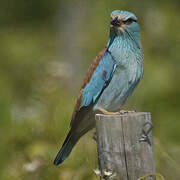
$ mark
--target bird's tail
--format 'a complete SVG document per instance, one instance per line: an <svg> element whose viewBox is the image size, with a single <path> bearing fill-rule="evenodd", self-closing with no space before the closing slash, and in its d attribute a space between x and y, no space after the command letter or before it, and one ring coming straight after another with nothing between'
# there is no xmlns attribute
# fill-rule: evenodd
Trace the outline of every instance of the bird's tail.
<svg viewBox="0 0 180 180"><path fill-rule="evenodd" d="M72 134L71 129L67 136L62 146L55 159L54 162L55 165L59 165L60 164L68 157L72 150L74 146L77 142L81 136L75 133L73 133Z"/></svg>

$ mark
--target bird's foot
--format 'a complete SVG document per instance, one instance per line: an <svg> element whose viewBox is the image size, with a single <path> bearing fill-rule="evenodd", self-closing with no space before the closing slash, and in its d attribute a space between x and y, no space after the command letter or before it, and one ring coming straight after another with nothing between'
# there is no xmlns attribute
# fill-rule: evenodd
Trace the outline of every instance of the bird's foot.
<svg viewBox="0 0 180 180"><path fill-rule="evenodd" d="M137 111L133 110L120 110L119 113L120 114L133 113Z"/></svg>
<svg viewBox="0 0 180 180"><path fill-rule="evenodd" d="M106 115L120 115L128 113L133 113L137 111L134 110L121 110L117 112L110 112L106 110L103 108L98 108L97 110L101 112Z"/></svg>
<svg viewBox="0 0 180 180"><path fill-rule="evenodd" d="M96 109L106 115L117 115L121 113L117 112L110 112L102 108L100 108Z"/></svg>
<svg viewBox="0 0 180 180"><path fill-rule="evenodd" d="M120 113L118 112L110 112L106 110L103 108L98 108L97 110L103 113L103 114L110 115L116 115Z"/></svg>
<svg viewBox="0 0 180 180"><path fill-rule="evenodd" d="M152 123L148 121L149 122L144 123L142 131L141 139L140 137L139 141L142 142L147 142L150 146L151 144L150 140L148 136L150 132L151 132L153 128L153 124ZM149 125L149 128L147 128L148 126L146 125Z"/></svg>

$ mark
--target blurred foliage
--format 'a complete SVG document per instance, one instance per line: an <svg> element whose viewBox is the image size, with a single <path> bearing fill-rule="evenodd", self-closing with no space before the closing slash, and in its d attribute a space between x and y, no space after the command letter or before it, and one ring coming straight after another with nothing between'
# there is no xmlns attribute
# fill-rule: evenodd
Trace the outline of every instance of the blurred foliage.
<svg viewBox="0 0 180 180"><path fill-rule="evenodd" d="M180 6L178 0L141 1L119 0L110 1L94 0L89 1L85 0L49 1L48 0L14 1L1 1L0 12L0 36L1 40L0 57L0 142L0 179L9 180L33 179L38 180L54 179L65 180L92 180L98 179L92 171L97 168L96 145L91 138L91 133L82 138L64 164L58 167L53 166L52 162L64 139L68 130L71 114L80 85L91 61L104 46L108 38L110 12L115 9L124 9L134 12L139 18L143 48L145 57L145 76L127 104L127 108L151 112L154 124L156 167L157 171L163 175L166 180L179 179L180 175L180 110L180 83L178 79L180 75L180 40L179 25Z"/></svg>

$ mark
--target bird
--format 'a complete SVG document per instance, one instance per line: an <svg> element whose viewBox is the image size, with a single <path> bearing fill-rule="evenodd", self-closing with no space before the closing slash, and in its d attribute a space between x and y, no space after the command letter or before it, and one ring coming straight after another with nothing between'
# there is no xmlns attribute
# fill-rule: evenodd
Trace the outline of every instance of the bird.
<svg viewBox="0 0 180 180"><path fill-rule="evenodd" d="M123 106L130 96L139 82L143 78L144 70L144 58L141 45L140 38L140 29L137 18L134 13L128 11L120 10L113 10L110 16L109 38L105 47L98 55L94 60L89 69L83 84L81 87L79 95L75 106L72 115L69 132L63 144L54 161L54 165L58 165L62 163L70 154L73 148L80 138L90 130L94 128L95 124L95 115L98 111L104 114L117 114L121 112Z"/></svg>

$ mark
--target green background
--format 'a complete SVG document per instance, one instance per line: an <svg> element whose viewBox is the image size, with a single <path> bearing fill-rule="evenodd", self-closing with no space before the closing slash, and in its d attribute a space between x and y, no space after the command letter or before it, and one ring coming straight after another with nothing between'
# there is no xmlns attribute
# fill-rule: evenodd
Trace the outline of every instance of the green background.
<svg viewBox="0 0 180 180"><path fill-rule="evenodd" d="M76 146L68 159L61 166L55 167L52 163L54 158L68 131L71 116L78 92L87 71L88 67L92 60L105 45L108 40L110 15L112 10L119 9L132 11L138 16L141 29L141 38L145 60L145 76L127 103L125 108L151 112L154 125L154 135L156 166L156 170L164 176L166 180L178 180L180 176L180 73L180 25L179 21L180 11L179 0L140 1L120 0L105 1L101 0L64 0L33 0L29 1L25 0L13 1L1 1L0 12L0 129L0 179L5 180L50 180L95 180L99 178L93 172L97 167L96 143L91 138L92 132L82 138Z"/></svg>

